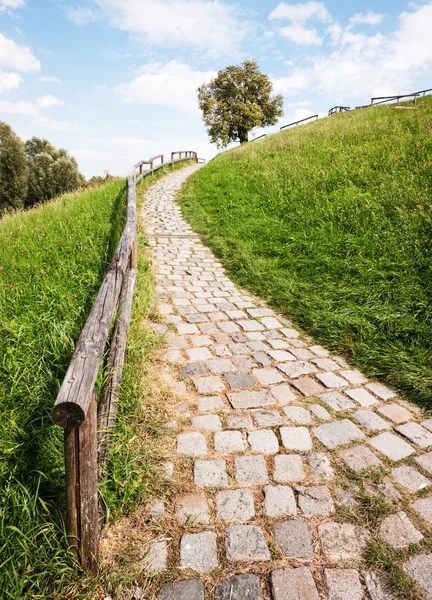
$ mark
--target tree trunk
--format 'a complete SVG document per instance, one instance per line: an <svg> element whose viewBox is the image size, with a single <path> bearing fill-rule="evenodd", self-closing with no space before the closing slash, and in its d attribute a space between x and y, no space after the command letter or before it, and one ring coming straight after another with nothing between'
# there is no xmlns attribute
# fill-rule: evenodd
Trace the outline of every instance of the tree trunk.
<svg viewBox="0 0 432 600"><path fill-rule="evenodd" d="M240 130L238 133L239 141L240 139L240 144L243 144L248 142L248 131L244 130Z"/></svg>

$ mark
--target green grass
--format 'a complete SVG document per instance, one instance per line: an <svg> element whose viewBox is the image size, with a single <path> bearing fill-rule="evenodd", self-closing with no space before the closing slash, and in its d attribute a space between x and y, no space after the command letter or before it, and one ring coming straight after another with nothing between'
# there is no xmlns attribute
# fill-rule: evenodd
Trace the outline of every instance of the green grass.
<svg viewBox="0 0 432 600"><path fill-rule="evenodd" d="M221 154L189 179L180 197L183 213L224 264L233 279L290 317L323 344L349 357L353 364L393 387L414 401L432 410L432 97L421 99L416 109L407 110L386 106L354 111L276 134L265 139Z"/></svg>

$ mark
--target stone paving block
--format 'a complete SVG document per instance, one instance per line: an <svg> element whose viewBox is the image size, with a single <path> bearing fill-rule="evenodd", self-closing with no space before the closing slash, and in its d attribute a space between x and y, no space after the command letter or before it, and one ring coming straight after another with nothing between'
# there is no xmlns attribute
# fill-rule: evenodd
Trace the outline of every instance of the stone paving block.
<svg viewBox="0 0 432 600"><path fill-rule="evenodd" d="M345 387L348 385L347 381L339 376L332 372L327 372L323 373L317 373L316 376L319 381L326 387L330 389L340 389Z"/></svg>
<svg viewBox="0 0 432 600"><path fill-rule="evenodd" d="M274 316L274 312L272 309L266 308L248 308L246 312L251 316L261 318L261 317Z"/></svg>
<svg viewBox="0 0 432 600"><path fill-rule="evenodd" d="M223 382L219 377L215 376L210 376L204 377L193 378L193 382L199 394L208 394L220 392L224 390L225 386Z"/></svg>
<svg viewBox="0 0 432 600"><path fill-rule="evenodd" d="M299 337L300 335L300 333L296 330L293 328L285 328L281 329L281 331L285 336L286 338L290 339L294 339Z"/></svg>
<svg viewBox="0 0 432 600"><path fill-rule="evenodd" d="M241 310L229 310L227 311L227 315L230 319L234 320L238 319L247 318L247 316L245 312Z"/></svg>
<svg viewBox="0 0 432 600"><path fill-rule="evenodd" d="M282 328L282 324L274 317L264 317L262 318L261 319L261 323L265 328L270 329L278 329Z"/></svg>
<svg viewBox="0 0 432 600"><path fill-rule="evenodd" d="M216 590L215 600L264 600L262 595L259 577L253 574L240 574L223 579L221 583Z"/></svg>
<svg viewBox="0 0 432 600"><path fill-rule="evenodd" d="M324 570L325 579L327 586L329 596L329 600L363 600L363 591L359 577L358 571L354 569L344 569L328 568Z"/></svg>
<svg viewBox="0 0 432 600"><path fill-rule="evenodd" d="M359 410L352 414L352 418L353 418L361 425L365 428L371 431L377 431L386 430L391 428L390 424L380 417L374 412L366 409L362 410Z"/></svg>
<svg viewBox="0 0 432 600"><path fill-rule="evenodd" d="M237 489L233 490L226 490L219 492L216 496L217 517L226 521L247 521L253 519L255 515L254 499L252 493L249 489Z"/></svg>
<svg viewBox="0 0 432 600"><path fill-rule="evenodd" d="M323 424L317 427L312 430L314 434L322 444L331 450L341 445L357 440L364 439L365 437L364 433L353 423L348 419L341 420Z"/></svg>
<svg viewBox="0 0 432 600"><path fill-rule="evenodd" d="M383 463L367 447L360 445L340 451L339 456L346 465L352 470L356 472L359 472L365 469L372 468L379 468Z"/></svg>
<svg viewBox="0 0 432 600"><path fill-rule="evenodd" d="M202 533L186 534L183 535L180 542L180 563L182 568L189 568L198 571L208 571L218 567L216 536L215 532L207 531Z"/></svg>
<svg viewBox="0 0 432 600"><path fill-rule="evenodd" d="M265 343L261 341L248 341L246 345L250 349L255 352L264 352L268 350L268 345Z"/></svg>
<svg viewBox="0 0 432 600"><path fill-rule="evenodd" d="M242 413L236 413L238 414L232 413L228 414L226 418L227 420L227 427L230 429L251 429L253 426L252 419L250 413L244 412Z"/></svg>
<svg viewBox="0 0 432 600"><path fill-rule="evenodd" d="M253 357L257 363L264 367L272 364L272 362L267 355L263 352L256 352L252 355Z"/></svg>
<svg viewBox="0 0 432 600"><path fill-rule="evenodd" d="M198 410L201 412L215 411L224 408L224 404L222 398L219 396L209 396L207 397L198 398Z"/></svg>
<svg viewBox="0 0 432 600"><path fill-rule="evenodd" d="M190 323L194 323L192 324L199 323L204 323L208 321L209 320L207 316L203 314L197 313L193 313L191 314L186 314L186 320Z"/></svg>
<svg viewBox="0 0 432 600"><path fill-rule="evenodd" d="M188 356L190 361L204 361L213 358L213 357L210 351L205 347L198 347L196 348L191 348L186 350L186 352Z"/></svg>
<svg viewBox="0 0 432 600"><path fill-rule="evenodd" d="M175 511L177 522L182 525L186 524L190 525L203 524L209 524L210 520L209 509L207 500L205 494L201 493L192 493L183 495L177 497L175 503Z"/></svg>
<svg viewBox="0 0 432 600"><path fill-rule="evenodd" d="M260 410L253 410L252 415L255 421L257 427L263 427L261 428L270 427L274 427L279 426L284 424L284 420L278 411L269 409L264 409Z"/></svg>
<svg viewBox="0 0 432 600"><path fill-rule="evenodd" d="M318 404L313 404L309 406L309 407L312 413L321 420L326 421L328 421L332 419L331 415L330 414L325 408Z"/></svg>
<svg viewBox="0 0 432 600"><path fill-rule="evenodd" d="M432 600L432 554L418 554L406 562L404 566L407 573L417 582L424 594L424 600Z"/></svg>
<svg viewBox="0 0 432 600"><path fill-rule="evenodd" d="M177 330L179 334L198 334L199 332L198 327L197 329L196 325L184 323L178 323L177 326Z"/></svg>
<svg viewBox="0 0 432 600"><path fill-rule="evenodd" d="M289 349L290 345L284 340L278 338L274 339L274 336L270 338L268 334L268 332L264 332L264 334L268 342L268 343L271 347L272 348L276 350L282 350ZM268 352L268 347L267 350Z"/></svg>
<svg viewBox="0 0 432 600"><path fill-rule="evenodd" d="M298 495L298 504L303 514L309 516L314 515L329 516L333 511L333 501L330 492L326 486L304 486L295 488Z"/></svg>
<svg viewBox="0 0 432 600"><path fill-rule="evenodd" d="M432 475L432 452L429 452L417 457L416 456L414 460L425 470Z"/></svg>
<svg viewBox="0 0 432 600"><path fill-rule="evenodd" d="M379 535L389 544L395 549L408 547L411 544L417 543L424 538L421 532L416 529L404 511L384 518L379 528Z"/></svg>
<svg viewBox="0 0 432 600"><path fill-rule="evenodd" d="M175 395L185 395L187 392L187 388L184 382L176 382L173 387Z"/></svg>
<svg viewBox="0 0 432 600"><path fill-rule="evenodd" d="M291 351L296 357L297 358L301 360L308 361L314 358L314 356L310 351L303 347L291 347ZM290 344L293 344L293 341L290 341Z"/></svg>
<svg viewBox="0 0 432 600"><path fill-rule="evenodd" d="M414 468L410 466L402 465L404 466L397 467L392 470L392 474L397 483L402 486L409 490L414 492L418 491L427 487L431 484L430 480L423 476L419 471Z"/></svg>
<svg viewBox="0 0 432 600"><path fill-rule="evenodd" d="M377 383L370 383L365 386L371 391L371 392L379 398L385 401L390 399L396 397L396 393L385 386L381 384Z"/></svg>
<svg viewBox="0 0 432 600"><path fill-rule="evenodd" d="M177 434L177 452L184 455L191 456L201 456L207 454L207 447L206 440L203 434L198 432L188 432L188 433Z"/></svg>
<svg viewBox="0 0 432 600"><path fill-rule="evenodd" d="M219 320L218 325L221 330L226 333L235 333L240 331L239 327L234 323L230 321L223 321Z"/></svg>
<svg viewBox="0 0 432 600"><path fill-rule="evenodd" d="M319 596L310 568L306 567L299 567L297 568L288 568L272 571L270 578L271 584L272 598L275 600L319 600Z"/></svg>
<svg viewBox="0 0 432 600"><path fill-rule="evenodd" d="M286 404L296 400L296 396L291 389L287 384L282 384L270 388L270 393L273 398L280 404Z"/></svg>
<svg viewBox="0 0 432 600"><path fill-rule="evenodd" d="M171 364L181 364L183 361L183 356L180 350L174 349L170 349L172 350L168 350L165 354L164 359Z"/></svg>
<svg viewBox="0 0 432 600"><path fill-rule="evenodd" d="M387 405L381 406L378 410L379 413L390 420L397 425L404 423L412 419L413 415L405 408L397 404L389 404Z"/></svg>
<svg viewBox="0 0 432 600"><path fill-rule="evenodd" d="M260 562L270 560L270 552L265 539L263 532L260 527L253 525L234 525L226 528L225 543L226 541L226 557L229 562Z"/></svg>
<svg viewBox="0 0 432 600"><path fill-rule="evenodd" d="M345 390L345 393L362 407L368 407L378 405L379 401L371 394L364 388L355 388L353 389Z"/></svg>
<svg viewBox="0 0 432 600"><path fill-rule="evenodd" d="M337 506L346 506L351 507L358 506L359 502L357 501L357 497L360 489L356 486L352 488L348 489L340 489L336 490L337 502Z"/></svg>
<svg viewBox="0 0 432 600"><path fill-rule="evenodd" d="M235 368L240 370L243 371L249 370L255 367L257 363L248 356L240 355L237 356L233 357L232 362L234 364ZM244 351L244 349L241 350Z"/></svg>
<svg viewBox="0 0 432 600"><path fill-rule="evenodd" d="M291 382L292 385L302 393L305 397L316 396L323 393L326 389L316 381L310 377L301 377Z"/></svg>
<svg viewBox="0 0 432 600"><path fill-rule="evenodd" d="M301 407L295 406L285 406L283 410L288 419L292 422L301 425L307 425L312 423L312 419L310 413L305 409Z"/></svg>
<svg viewBox="0 0 432 600"><path fill-rule="evenodd" d="M202 581L198 579L177 581L173 583L166 584L162 587L160 595L160 600L204 600L204 587Z"/></svg>
<svg viewBox="0 0 432 600"><path fill-rule="evenodd" d="M273 534L277 545L285 558L312 559L314 555L312 541L312 536L307 524L301 520L294 519L277 522L273 525Z"/></svg>
<svg viewBox="0 0 432 600"><path fill-rule="evenodd" d="M230 403L234 409L258 408L270 405L274 403L269 393L265 390L247 390L249 391L233 392L227 394Z"/></svg>
<svg viewBox="0 0 432 600"><path fill-rule="evenodd" d="M210 415L205 415L193 417L191 421L194 428L203 430L212 431L218 431L222 429L222 423L220 417L217 415L212 415L208 414Z"/></svg>
<svg viewBox="0 0 432 600"><path fill-rule="evenodd" d="M194 463L194 481L196 485L204 487L224 487L228 485L228 477L226 471L226 461L222 459L218 459L214 460L196 460Z"/></svg>
<svg viewBox="0 0 432 600"><path fill-rule="evenodd" d="M398 426L394 429L412 442L416 444L422 448L427 448L432 446L432 434L418 424L411 422Z"/></svg>
<svg viewBox="0 0 432 600"><path fill-rule="evenodd" d="M224 377L231 389L237 390L238 389L242 389L254 387L256 383L249 373L243 372L239 372L229 372L224 374Z"/></svg>
<svg viewBox="0 0 432 600"><path fill-rule="evenodd" d="M268 350L268 355L274 360L278 362L280 362L295 361L296 359L294 355L289 352L285 350Z"/></svg>
<svg viewBox="0 0 432 600"><path fill-rule="evenodd" d="M387 588L385 576L383 574L371 571L369 571L364 573L364 576L367 589L370 596L371 600L396 600L395 596L389 592Z"/></svg>
<svg viewBox="0 0 432 600"><path fill-rule="evenodd" d="M294 494L291 487L278 485L276 486L268 486L264 487L265 498L264 501L264 512L269 517L279 517L296 514L297 510Z"/></svg>
<svg viewBox="0 0 432 600"><path fill-rule="evenodd" d="M342 394L338 392L328 392L320 396L320 399L326 404L334 411L342 411L349 410L355 408L355 404L347 398Z"/></svg>
<svg viewBox="0 0 432 600"><path fill-rule="evenodd" d="M428 523L432 526L432 497L428 497L426 498L421 498L417 500L410 504L410 507L416 512Z"/></svg>
<svg viewBox="0 0 432 600"><path fill-rule="evenodd" d="M322 544L324 554L330 558L339 559L360 559L369 540L370 535L365 528L347 523L328 522L318 526L318 534Z"/></svg>
<svg viewBox="0 0 432 600"><path fill-rule="evenodd" d="M325 357L329 356L330 352L325 348L319 345L315 345L310 347L309 346L309 350L319 357Z"/></svg>
<svg viewBox="0 0 432 600"><path fill-rule="evenodd" d="M335 361L330 358L315 358L310 361L314 364L320 369L324 371L335 371L340 370L340 366Z"/></svg>
<svg viewBox="0 0 432 600"><path fill-rule="evenodd" d="M205 364L201 362L190 362L184 366L180 369L180 373L182 377L188 377L192 378L195 377L204 376L208 374L207 368Z"/></svg>
<svg viewBox="0 0 432 600"><path fill-rule="evenodd" d="M234 458L234 462L235 478L238 483L245 484L253 484L268 483L268 476L266 463L264 457L260 455L256 455L254 456L242 456Z"/></svg>
<svg viewBox="0 0 432 600"><path fill-rule="evenodd" d="M168 326L164 324L156 323L150 323L149 325L153 332L159 336L163 336L168 330Z"/></svg>
<svg viewBox="0 0 432 600"><path fill-rule="evenodd" d="M253 375L261 385L270 385L279 383L285 381L285 379L276 369L270 368L261 368L259 369L257 368L252 370Z"/></svg>
<svg viewBox="0 0 432 600"><path fill-rule="evenodd" d="M189 404L187 401L182 401L173 406L172 411L176 416L183 417L189 416L190 413Z"/></svg>
<svg viewBox="0 0 432 600"><path fill-rule="evenodd" d="M248 442L251 448L252 452L258 452L262 454L276 454L279 450L279 443L277 438L274 432L270 430L258 430L254 431L250 431L248 434Z"/></svg>
<svg viewBox="0 0 432 600"><path fill-rule="evenodd" d="M190 340L191 344L195 347L207 346L211 346L213 343L212 339L209 336L205 335L201 335L197 335L191 336Z"/></svg>
<svg viewBox="0 0 432 600"><path fill-rule="evenodd" d="M289 450L304 451L308 451L312 449L312 440L310 436L309 431L306 427L280 427L280 433L282 441L285 448Z"/></svg>
<svg viewBox="0 0 432 600"><path fill-rule="evenodd" d="M423 421L422 420L421 425L429 431L432 432L432 419L427 419Z"/></svg>
<svg viewBox="0 0 432 600"><path fill-rule="evenodd" d="M243 452L245 449L245 445L242 436L241 432L237 430L228 431L221 431L217 432L214 436L214 444L215 452L220 453Z"/></svg>
<svg viewBox="0 0 432 600"><path fill-rule="evenodd" d="M331 462L328 454L319 452L311 452L308 457L309 466L314 477L330 479L334 477L334 471L331 465Z"/></svg>
<svg viewBox="0 0 432 600"><path fill-rule="evenodd" d="M226 373L232 371L236 371L236 368L231 360L227 359L214 359L206 362L207 368L213 373L217 374L221 374Z"/></svg>
<svg viewBox="0 0 432 600"><path fill-rule="evenodd" d="M276 482L283 483L289 482L294 483L304 480L305 476L303 468L302 456L291 454L281 454L274 457L274 475L273 477Z"/></svg>
<svg viewBox="0 0 432 600"><path fill-rule="evenodd" d="M349 370L344 370L340 371L340 374L352 384L355 385L361 385L367 382L368 381L366 376L358 370L354 369L347 369Z"/></svg>
<svg viewBox="0 0 432 600"><path fill-rule="evenodd" d="M260 323L257 321L253 319L242 319L235 322L245 331L249 332L256 331L260 331L264 330L264 326Z"/></svg>
<svg viewBox="0 0 432 600"><path fill-rule="evenodd" d="M210 347L215 356L222 357L231 357L232 355L231 351L229 349L226 345L222 344L215 344Z"/></svg>
<svg viewBox="0 0 432 600"><path fill-rule="evenodd" d="M148 504L146 507L147 512L153 517L161 517L165 512L165 506L163 500L157 499L155 499L155 500Z"/></svg>
<svg viewBox="0 0 432 600"><path fill-rule="evenodd" d="M403 497L401 495L391 481L390 477L385 477L381 483L365 483L365 490L368 494L373 496L380 495L384 496L388 500L399 500Z"/></svg>
<svg viewBox="0 0 432 600"><path fill-rule="evenodd" d="M384 432L375 437L368 440L370 445L393 461L398 461L416 452L409 444L392 433Z"/></svg>

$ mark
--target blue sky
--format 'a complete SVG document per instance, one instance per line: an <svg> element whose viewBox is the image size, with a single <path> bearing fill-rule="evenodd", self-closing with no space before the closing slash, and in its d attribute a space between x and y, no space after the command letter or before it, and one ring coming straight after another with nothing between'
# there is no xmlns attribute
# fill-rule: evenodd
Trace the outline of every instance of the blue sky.
<svg viewBox="0 0 432 600"><path fill-rule="evenodd" d="M408 92L432 87L432 2L409 2L398 0L371 0L361 4L353 0L293 3L267 0L0 0L0 119L7 121L24 140L35 134L67 149L77 158L81 170L87 176L108 172L122 175L137 161L152 155L173 150L195 150L208 160L218 151L209 143L196 102L196 88L227 65L253 57L273 80L275 91L283 93L285 114L279 126L318 112L323 117L334 104L353 106L367 103L371 96Z"/></svg>

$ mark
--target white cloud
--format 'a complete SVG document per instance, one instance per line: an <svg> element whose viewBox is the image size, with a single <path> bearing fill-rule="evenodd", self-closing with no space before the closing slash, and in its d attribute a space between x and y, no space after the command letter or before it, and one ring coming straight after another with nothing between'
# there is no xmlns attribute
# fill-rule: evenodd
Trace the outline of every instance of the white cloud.
<svg viewBox="0 0 432 600"><path fill-rule="evenodd" d="M99 17L107 19L111 26L137 36L143 43L159 44L167 46L177 45L187 47L193 47L215 55L228 53L234 50L246 34L247 26L244 20L240 20L237 7L218 0L91 0L100 10ZM72 18L85 21L88 15L94 17L93 9L87 7L72 8Z"/></svg>
<svg viewBox="0 0 432 600"><path fill-rule="evenodd" d="M64 102L52 95L45 95L38 98L37 97L36 103L39 108L44 109L50 108L56 106L60 106L64 104Z"/></svg>
<svg viewBox="0 0 432 600"><path fill-rule="evenodd" d="M2 12L14 10L24 7L26 1L22 0L0 0L0 15Z"/></svg>
<svg viewBox="0 0 432 600"><path fill-rule="evenodd" d="M0 67L8 69L11 69L22 72L37 71L40 69L40 63L33 54L30 48L18 44L12 40L8 39L4 35L0 33Z"/></svg>
<svg viewBox="0 0 432 600"><path fill-rule="evenodd" d="M19 74L6 72L0 69L0 94L15 88L19 87L20 83L23 81L21 76Z"/></svg>
<svg viewBox="0 0 432 600"><path fill-rule="evenodd" d="M316 29L312 28L311 29L305 28L302 24L294 23L293 25L287 26L280 29L280 35L298 44L307 45L314 45L318 46L322 45L322 40L319 35Z"/></svg>
<svg viewBox="0 0 432 600"><path fill-rule="evenodd" d="M43 76L39 78L41 80L39 81L50 83L56 83L61 84L61 82L58 78L54 77Z"/></svg>
<svg viewBox="0 0 432 600"><path fill-rule="evenodd" d="M75 25L84 26L97 19L97 15L95 11L91 7L87 6L78 6L76 7L67 7L65 13L68 19L72 21Z"/></svg>
<svg viewBox="0 0 432 600"><path fill-rule="evenodd" d="M198 86L216 76L216 71L194 71L187 65L173 60L164 65L152 64L142 68L136 78L129 82L120 84L116 89L126 102L175 108L194 113L198 110L197 91Z"/></svg>
<svg viewBox="0 0 432 600"><path fill-rule="evenodd" d="M36 105L32 103L23 101L16 102L6 101L0 101L0 113L9 114L31 116L36 116L38 113L38 109Z"/></svg>
<svg viewBox="0 0 432 600"><path fill-rule="evenodd" d="M332 19L323 2L319 2L312 0L308 2L295 4L290 4L282 2L270 13L269 20L278 20L287 19L296 22L302 23L311 18L314 17L323 22L330 22Z"/></svg>
<svg viewBox="0 0 432 600"><path fill-rule="evenodd" d="M356 25L363 24L374 26L380 24L384 18L383 14L369 12L365 14L363 13L358 13L354 15L349 19L348 23L350 27L355 27Z"/></svg>

